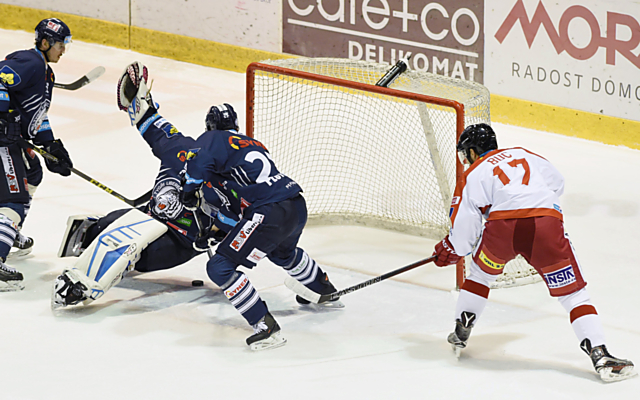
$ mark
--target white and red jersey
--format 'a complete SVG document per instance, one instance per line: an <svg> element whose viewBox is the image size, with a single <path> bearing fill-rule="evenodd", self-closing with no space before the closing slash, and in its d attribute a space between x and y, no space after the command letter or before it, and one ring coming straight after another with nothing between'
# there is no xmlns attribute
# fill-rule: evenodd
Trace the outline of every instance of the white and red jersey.
<svg viewBox="0 0 640 400"><path fill-rule="evenodd" d="M459 255L469 254L481 233L483 216L489 220L527 218L541 216L551 216L563 220L559 199L564 189L564 178L549 161L523 148L512 148L492 151L474 162L459 181L454 192L450 214L452 226L449 237L455 251Z"/></svg>

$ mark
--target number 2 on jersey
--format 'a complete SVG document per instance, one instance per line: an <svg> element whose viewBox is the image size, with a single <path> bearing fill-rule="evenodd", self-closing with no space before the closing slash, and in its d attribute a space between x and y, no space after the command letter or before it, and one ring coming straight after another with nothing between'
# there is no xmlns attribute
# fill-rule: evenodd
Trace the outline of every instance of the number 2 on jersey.
<svg viewBox="0 0 640 400"><path fill-rule="evenodd" d="M522 181L522 185L528 185L530 178L530 168L528 162L524 159L515 159L507 163L510 167L517 168L519 164L522 166L525 172ZM501 166L496 166L493 170L493 175L498 177L502 183L506 186L511 182L508 177L500 167Z"/></svg>

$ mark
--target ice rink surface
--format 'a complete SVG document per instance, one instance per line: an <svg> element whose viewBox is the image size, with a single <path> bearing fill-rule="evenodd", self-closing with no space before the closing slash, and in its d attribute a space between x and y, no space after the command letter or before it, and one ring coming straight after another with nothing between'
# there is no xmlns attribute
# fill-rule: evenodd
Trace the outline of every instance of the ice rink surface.
<svg viewBox="0 0 640 400"><path fill-rule="evenodd" d="M35 249L30 257L10 264L25 274L25 291L0 294L2 387L0 399L194 399L217 398L250 399L638 399L640 378L609 384L602 383L579 346L563 309L542 284L492 291L488 305L458 362L445 339L453 327L455 269L426 266L343 297L346 309L317 312L297 305L292 294L283 284L285 273L266 261L247 273L280 324L288 343L283 348L252 353L243 342L253 332L205 273L206 255L172 270L128 277L104 297L85 308L63 310L55 317L49 307L53 279L74 260L55 257L69 214L104 213L127 205L74 175L65 179L47 171L22 232L35 238ZM236 108L244 125L245 74L223 71L77 41L54 68L57 82L68 83L101 64L107 73L95 82L75 92L55 90L49 116L55 134L65 142L76 168L132 199L151 189L159 164L116 103L116 81L127 64L138 59L150 68L154 99L161 104L160 113L187 135L198 136L204 129L204 117L210 105L228 102ZM639 151L494 123L500 147L521 146L548 158L567 178L563 205L566 226L584 269L590 293L603 322L610 352L640 364L639 271L636 252L640 239ZM326 268L337 288L343 288L426 257L434 250L432 240L365 227L307 227L300 244ZM33 34L0 30L0 53L32 47ZM193 279L205 280L204 288L190 287Z"/></svg>

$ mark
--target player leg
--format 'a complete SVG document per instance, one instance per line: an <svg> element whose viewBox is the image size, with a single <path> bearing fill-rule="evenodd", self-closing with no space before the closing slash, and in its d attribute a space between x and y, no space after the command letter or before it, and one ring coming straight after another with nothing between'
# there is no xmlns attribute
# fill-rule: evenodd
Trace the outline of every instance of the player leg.
<svg viewBox="0 0 640 400"><path fill-rule="evenodd" d="M101 297L113 286L120 282L124 275L133 268L148 245L156 240L167 231L167 226L136 209L131 209L111 224L98 235L77 260L73 268L65 269L54 283L51 304L53 309L76 304L82 302L86 305Z"/></svg>
<svg viewBox="0 0 640 400"><path fill-rule="evenodd" d="M222 288L226 296L254 329L254 334L246 340L252 350L260 350L280 346L287 341L279 335L280 327L269 312L267 307L244 273L235 270L240 265L251 269L262 259L276 250L295 230L298 225L298 219L297 214L291 212L296 209L289 206L290 201L286 201L259 207L247 215L232 229L218 246L216 250L216 255L207 263L207 271L212 281Z"/></svg>
<svg viewBox="0 0 640 400"><path fill-rule="evenodd" d="M307 220L307 210L305 200L301 195L296 198L281 202L274 206L271 215L283 221L277 226L283 231L280 235L285 238L266 256L275 264L284 268L288 274L311 290L322 295L337 292L335 286L331 283L327 274L312 257L301 248L296 247ZM338 299L318 304L320 307L331 308L343 308L344 304ZM301 305L310 305L310 302L297 295L295 300Z"/></svg>
<svg viewBox="0 0 640 400"><path fill-rule="evenodd" d="M13 268L5 264L6 260L15 241L21 223L24 218L25 206L29 200L29 196L24 162L21 156L20 148L16 145L0 147L1 168L5 179L0 179L0 291L14 291L23 289L23 275Z"/></svg>
<svg viewBox="0 0 640 400"><path fill-rule="evenodd" d="M613 357L607 350L601 321L587 291L582 269L568 236L564 230L562 221L551 217L537 217L535 221L535 238L530 256L530 263L544 279L551 296L556 297L569 314L572 327L580 343L580 347L591 359L596 371L604 381L613 381L626 379L637 374L631 361Z"/></svg>
<svg viewBox="0 0 640 400"><path fill-rule="evenodd" d="M33 150L29 149L22 149L21 153L24 163L26 171L27 186L29 197L28 201L24 207L24 217L20 222L18 231L11 250L6 260L21 258L31 253L34 245L34 240L21 232L24 222L29 213L33 198L37 189L41 182L43 177L43 170L39 159Z"/></svg>
<svg viewBox="0 0 640 400"><path fill-rule="evenodd" d="M446 338L455 351L456 355L460 355L460 350L466 347L472 329L482 313L487 303L491 285L503 271L505 264L515 257L511 239L513 236L515 220L506 221L501 220L497 221L490 221L486 223L480 240L474 251L471 264L468 268L470 273L461 287L456 306L455 323L454 331Z"/></svg>

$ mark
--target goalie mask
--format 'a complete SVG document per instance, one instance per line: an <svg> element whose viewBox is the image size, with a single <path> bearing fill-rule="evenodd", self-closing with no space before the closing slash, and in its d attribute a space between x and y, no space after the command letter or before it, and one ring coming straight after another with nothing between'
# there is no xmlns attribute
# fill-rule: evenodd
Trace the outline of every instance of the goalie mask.
<svg viewBox="0 0 640 400"><path fill-rule="evenodd" d="M493 130L490 126L484 123L472 125L465 128L461 135L457 145L458 156L462 164L464 164L466 159L470 165L472 163L470 150L473 149L478 156L481 156L487 152L498 148L495 132Z"/></svg>
<svg viewBox="0 0 640 400"><path fill-rule="evenodd" d="M231 105L225 103L222 105L216 106L212 106L206 116L205 121L207 131L218 130L233 130L237 131L239 130L237 114Z"/></svg>

